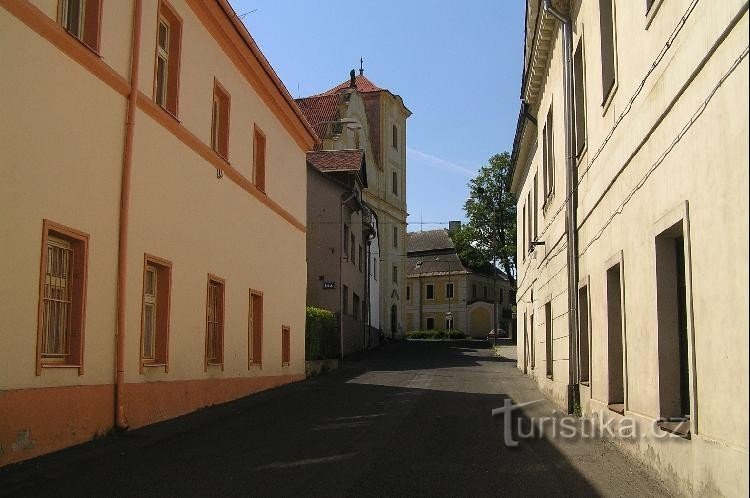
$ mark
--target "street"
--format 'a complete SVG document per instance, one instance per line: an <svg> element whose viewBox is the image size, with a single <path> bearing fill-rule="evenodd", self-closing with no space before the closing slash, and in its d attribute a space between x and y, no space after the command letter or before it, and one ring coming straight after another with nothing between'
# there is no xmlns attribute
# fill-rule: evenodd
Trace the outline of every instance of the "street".
<svg viewBox="0 0 750 498"><path fill-rule="evenodd" d="M503 419L491 417L491 409L501 407L508 396L518 403L544 397L515 366L515 346L504 347L497 357L485 342L424 342L395 343L348 360L338 371L137 430L109 437L0 470L0 495L73 496L251 495L256 496L454 496L547 495L662 496L668 493L645 469L623 456L612 444L600 440L568 441L523 440L517 448L506 448L503 442ZM554 407L547 401L535 404L534 415L553 413Z"/></svg>

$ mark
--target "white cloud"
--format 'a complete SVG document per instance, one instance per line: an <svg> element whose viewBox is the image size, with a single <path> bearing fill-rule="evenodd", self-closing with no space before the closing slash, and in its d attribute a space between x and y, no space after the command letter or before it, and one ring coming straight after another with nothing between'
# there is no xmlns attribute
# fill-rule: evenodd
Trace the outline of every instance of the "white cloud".
<svg viewBox="0 0 750 498"><path fill-rule="evenodd" d="M407 155L408 159L417 161L430 167L460 174L468 178L472 178L478 172L465 167L415 149L407 148Z"/></svg>

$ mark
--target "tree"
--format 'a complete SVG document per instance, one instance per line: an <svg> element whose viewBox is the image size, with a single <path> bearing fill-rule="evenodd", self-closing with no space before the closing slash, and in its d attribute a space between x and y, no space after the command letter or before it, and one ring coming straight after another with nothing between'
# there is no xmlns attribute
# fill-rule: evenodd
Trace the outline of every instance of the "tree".
<svg viewBox="0 0 750 498"><path fill-rule="evenodd" d="M515 288L516 281L516 203L509 191L511 168L509 152L504 152L491 157L488 164L482 167L476 176L469 183L469 196L464 207L469 223L457 233L454 239L460 257L466 257L468 265L495 260L504 271Z"/></svg>

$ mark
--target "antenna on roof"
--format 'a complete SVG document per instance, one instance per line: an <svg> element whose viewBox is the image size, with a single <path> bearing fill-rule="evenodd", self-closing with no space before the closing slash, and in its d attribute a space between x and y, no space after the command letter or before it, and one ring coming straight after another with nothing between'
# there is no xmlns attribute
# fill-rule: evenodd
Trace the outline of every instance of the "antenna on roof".
<svg viewBox="0 0 750 498"><path fill-rule="evenodd" d="M363 58L360 58L360 64L359 75L362 76L364 72L363 65Z"/></svg>
<svg viewBox="0 0 750 498"><path fill-rule="evenodd" d="M237 16L241 20L248 15L255 12L259 10L258 8L257 8Z"/></svg>

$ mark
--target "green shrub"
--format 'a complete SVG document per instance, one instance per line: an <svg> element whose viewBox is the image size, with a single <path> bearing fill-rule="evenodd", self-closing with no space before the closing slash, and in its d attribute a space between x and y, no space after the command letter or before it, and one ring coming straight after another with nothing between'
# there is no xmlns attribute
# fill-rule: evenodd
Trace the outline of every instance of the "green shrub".
<svg viewBox="0 0 750 498"><path fill-rule="evenodd" d="M339 357L339 338L337 333L336 320L335 316L331 311L319 308L311 307L306 307L306 314L305 341L305 357L307 361L335 358Z"/></svg>
<svg viewBox="0 0 750 498"><path fill-rule="evenodd" d="M449 331L443 330L423 330L411 331L406 334L407 339L462 339L466 338L466 334L465 334L459 330L454 329Z"/></svg>

